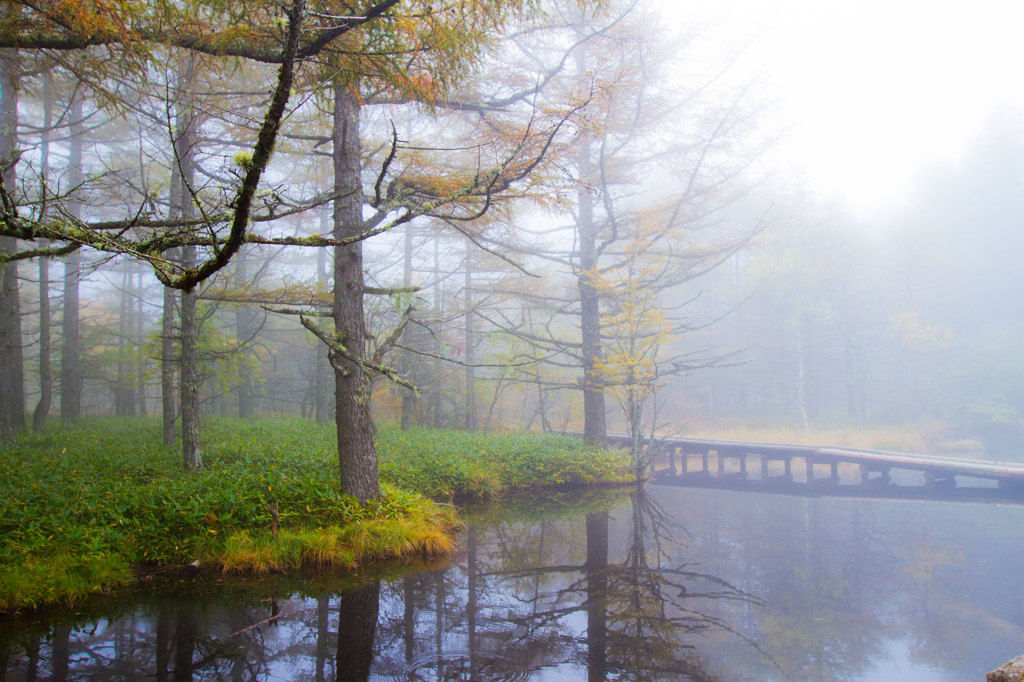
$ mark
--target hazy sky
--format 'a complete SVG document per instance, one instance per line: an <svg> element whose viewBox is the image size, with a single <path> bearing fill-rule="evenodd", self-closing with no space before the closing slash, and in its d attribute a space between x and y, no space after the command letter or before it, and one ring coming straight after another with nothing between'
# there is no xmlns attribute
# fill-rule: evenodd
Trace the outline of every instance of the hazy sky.
<svg viewBox="0 0 1024 682"><path fill-rule="evenodd" d="M746 46L742 63L744 71L757 71L767 90L779 98L779 112L789 131L775 155L804 178L806 184L826 197L840 200L866 215L906 196L919 172L935 161L956 160L996 106L1006 103L1024 107L1024 0L843 0L663 0L665 9L680 27L696 20L709 40Z"/></svg>

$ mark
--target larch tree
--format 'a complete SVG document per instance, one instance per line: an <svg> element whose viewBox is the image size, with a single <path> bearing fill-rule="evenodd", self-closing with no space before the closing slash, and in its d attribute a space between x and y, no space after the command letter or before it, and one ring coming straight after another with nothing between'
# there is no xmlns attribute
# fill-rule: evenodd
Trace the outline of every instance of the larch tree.
<svg viewBox="0 0 1024 682"><path fill-rule="evenodd" d="M364 176L364 144L361 133L362 110L377 103L441 107L486 53L487 44L510 18L529 13L528 3L457 3L435 12L429 3L404 4L401 12L386 16L385 21L349 36L350 42L324 50L325 76L332 84L333 237L334 241L333 331L324 330L306 317L302 322L329 346L329 356L335 371L336 422L342 489L363 502L380 495L370 408L371 379L378 374L406 384L394 369L383 364L384 355L400 336L409 316L404 315L399 327L378 340L372 352L368 344L363 295L374 292L364 281L362 241L424 216L459 222L487 213L496 196L529 175L546 152L561 123L538 130L523 127L503 136L492 133L466 165L464 157L439 168L419 164L423 149L403 145L394 131L382 148L376 172Z"/></svg>
<svg viewBox="0 0 1024 682"><path fill-rule="evenodd" d="M0 48L59 52L104 51L124 57L121 63L137 68L167 60L167 55L182 50L228 59L245 59L279 67L273 91L262 106L263 118L253 143L243 143L227 182L201 193L186 180L185 152L176 146L170 174L178 180L178 209L168 218L154 209L152 195L137 195L134 209L121 216L75 216L64 210L56 216L30 216L18 206L15 192L5 192L0 234L24 245L9 261L51 254L54 247L40 248L41 239L62 248L71 245L146 261L161 284L183 292L182 319L187 318L187 300L194 289L223 268L246 242L329 247L335 249L333 332L316 331L327 342L335 371L341 488L363 501L379 495L368 403L367 373L395 374L379 362L388 343L367 354L362 296L368 291L362 276L361 241L421 216L440 215L464 219L487 211L494 196L529 174L548 147L554 131L526 128L480 148L472 165L441 172L413 170L396 135L386 147L370 191L364 185L364 147L359 135L360 111L370 101L422 102L428 109L468 74L507 19L536 9L527 2L460 2L435 10L429 3L386 0L357 8L329 3L309 6L300 0L290 4L283 22L277 5L257 4L241 15L222 5L157 3L146 6L113 2L100 7L47 6L19 3L0 20ZM311 83L327 84L331 99L334 223L331 235L299 239L258 235L255 227L321 202L283 204L275 192L256 195L288 109L298 65L305 62ZM190 448L186 424L185 460L194 467L200 462L198 447ZM195 262L175 257L181 249L197 253ZM194 217L179 210L187 204L195 208ZM90 187L85 181L75 189L84 194Z"/></svg>
<svg viewBox="0 0 1024 682"><path fill-rule="evenodd" d="M0 443L6 442L25 429L23 346L17 263L9 260L18 250L17 242L12 236L2 235L0 239L0 385L4 386L0 394ZM0 181L5 207L14 204L10 197L17 192L16 185L18 106L19 81L22 77L20 59L17 50L0 50Z"/></svg>
<svg viewBox="0 0 1024 682"><path fill-rule="evenodd" d="M238 47L257 56L280 64L275 86L251 152L243 159L234 187L223 188L230 199L212 212L208 206L199 206L199 216L188 215L198 198L186 180L177 184L184 198L178 216L164 220L151 214L152 197L139 197L136 212L122 219L85 221L72 210L42 215L28 213L19 206L19 194L13 184L4 187L0 233L7 244L21 239L25 248L5 248L5 272L14 272L16 260L52 254L54 248L37 248L40 239L59 244L58 250L80 245L111 254L127 255L148 262L163 285L185 291L183 310L188 311L190 294L198 284L224 267L245 240L250 220L258 209L270 210L265 202L254 204L257 188L269 162L282 118L285 114L297 63L300 38L320 39L344 33L362 20L344 21L341 30L302 33L305 2L297 0L288 9L287 19L281 24L276 16L270 17L261 41L250 41ZM121 51L128 62L141 58L144 67L156 53L146 41L182 42L181 36L162 14L169 6L156 5L140 15L137 7L111 5L92 15L87 7L69 17L65 5L50 11L20 4L0 20L0 44L9 41L22 49L80 50L95 44ZM197 414L186 412L188 382L183 380L183 416L193 423L184 425L186 463L191 466L201 465L196 434ZM165 254L181 248L204 247L201 259L177 263ZM24 423L23 407L18 420L17 405L25 402L14 397L2 412L2 418L11 424ZM16 156L12 124L7 167L12 173ZM195 48L223 52L225 45L200 43ZM84 182L74 184L70 193L79 195L88 188ZM4 89L5 102L11 102L16 91L11 87ZM81 169L81 159L71 158L71 169ZM69 403L67 413L73 419L77 407ZM180 148L175 144L178 167L182 169ZM65 300L66 311L74 307L75 301ZM4 320L17 320L16 316L3 314ZM20 377L9 385L21 387ZM65 196L65 204L74 198Z"/></svg>
<svg viewBox="0 0 1024 682"><path fill-rule="evenodd" d="M627 426L634 432L641 424L641 408L657 390L659 378L711 360L682 354L662 355L665 342L690 328L685 298L677 302L681 285L714 268L739 248L757 227L718 226L720 212L743 192L742 173L752 160L749 152L736 153L735 143L749 125L752 116L745 92L715 87L715 77L684 86L657 78L657 74L677 72L661 62L650 22L635 3L596 27L578 19L573 26L581 39L574 52L575 79L591 84L594 96L576 119L578 134L564 157L571 181L562 190L567 199L561 209L572 217L568 226L550 231L547 250L534 245L526 254L547 263L558 273L543 297L533 293L531 314L500 321L511 334L542 349L552 366L575 365L579 374L574 387L583 394L583 431L588 442L603 442L607 428L606 394L611 390L621 401ZM538 315L538 306L548 309L550 316ZM542 319L541 326L527 324Z"/></svg>

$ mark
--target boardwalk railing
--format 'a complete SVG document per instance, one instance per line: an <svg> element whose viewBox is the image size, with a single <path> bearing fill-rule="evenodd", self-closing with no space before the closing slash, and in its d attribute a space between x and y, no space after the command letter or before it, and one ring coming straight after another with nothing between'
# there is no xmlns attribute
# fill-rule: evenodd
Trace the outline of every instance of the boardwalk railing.
<svg viewBox="0 0 1024 682"><path fill-rule="evenodd" d="M983 498L994 492L1000 497L1024 497L1024 464L894 452L800 445L667 437L644 440L650 447L650 475L654 482L671 485L713 485L717 487L757 487L783 489L791 492L798 488L818 494L863 494L869 491L875 496L903 496L905 492L957 491L980 493ZM625 434L609 434L608 444L628 447L630 440Z"/></svg>

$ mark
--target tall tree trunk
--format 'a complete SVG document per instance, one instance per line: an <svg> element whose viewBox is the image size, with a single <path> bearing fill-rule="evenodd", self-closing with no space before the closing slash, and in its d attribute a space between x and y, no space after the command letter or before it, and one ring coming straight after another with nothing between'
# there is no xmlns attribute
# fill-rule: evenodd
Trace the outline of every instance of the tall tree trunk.
<svg viewBox="0 0 1024 682"><path fill-rule="evenodd" d="M316 390L315 419L319 422L327 421L333 412L332 408L332 400L333 378L328 357L328 350L325 344L318 343L316 361ZM317 249L317 271L318 283L321 290L326 290L328 281L327 249ZM320 214L321 221L321 234L327 233L331 215L324 209Z"/></svg>
<svg viewBox="0 0 1024 682"><path fill-rule="evenodd" d="M175 340L178 334L175 325L175 311L177 299L177 291L171 288L164 286L161 325L161 395L163 432L163 442L165 447L173 447L175 443L176 404L175 395L175 369L177 362L175 355Z"/></svg>
<svg viewBox="0 0 1024 682"><path fill-rule="evenodd" d="M132 279L132 273L130 269L130 263L125 262L123 266L120 290L120 299L118 327L118 359L115 395L115 415L120 416L134 416L136 407L134 368L134 363L127 357L134 333L134 302L131 297Z"/></svg>
<svg viewBox="0 0 1024 682"><path fill-rule="evenodd" d="M32 427L35 432L43 429L52 403L52 373L50 359L51 333L49 293L49 258L41 257L38 264L39 286L39 366L40 396L32 415ZM47 243L44 239L39 246L47 247Z"/></svg>
<svg viewBox="0 0 1024 682"><path fill-rule="evenodd" d="M169 448L175 446L175 424L177 416L176 408L178 395L176 391L175 374L178 363L175 347L179 334L176 324L176 313L178 305L178 290L165 286L163 290L161 324L161 396L163 445ZM169 218L177 218L181 210L181 182L180 173L176 171L171 173ZM178 260L178 249L174 249L167 254L170 260Z"/></svg>
<svg viewBox="0 0 1024 682"><path fill-rule="evenodd" d="M13 262L0 264L0 388L0 443L9 442L16 434L25 430L25 419L23 362L17 263ZM10 164L3 173L1 181L6 189L13 193L15 185L15 153L17 146L17 110L20 63L17 51L4 49L0 55L0 163ZM17 250L16 239L4 237L0 239L0 254L8 254Z"/></svg>
<svg viewBox="0 0 1024 682"><path fill-rule="evenodd" d="M136 283L135 293L136 299L136 342L138 350L144 348L146 343L145 332L144 297L144 279L143 270L139 269L136 273ZM140 415L147 415L146 394L146 380L145 376L146 354L139 351L136 362L136 383L138 399L138 411Z"/></svg>
<svg viewBox="0 0 1024 682"><path fill-rule="evenodd" d="M433 422L433 427L439 430L443 425L442 398L441 380L442 372L441 356L442 350L440 341L443 332L441 311L442 307L441 297L440 252L440 235L434 238L433 248L433 313L436 325L434 355L432 361L433 377L431 395Z"/></svg>
<svg viewBox="0 0 1024 682"><path fill-rule="evenodd" d="M380 495L377 455L375 449L370 411L370 380L359 363L337 356L335 369L336 421L341 489L361 502L376 498ZM359 105L355 94L346 83L336 80L334 84L333 139L334 192L333 235L339 240L360 234L363 225L360 175L361 159L359 132ZM357 361L365 358L366 336L363 297L364 282L363 275L362 241L334 248L334 276L333 311L336 339Z"/></svg>
<svg viewBox="0 0 1024 682"><path fill-rule="evenodd" d="M39 365L40 397L32 414L32 427L35 432L43 429L52 404L51 334L49 277L49 259L41 256L38 263L39 285ZM53 98L51 73L47 72L44 76L43 89L43 129L40 148L40 175L42 179L43 195L43 211L46 212L49 174L49 152L51 136ZM39 245L44 249L49 243L43 239Z"/></svg>
<svg viewBox="0 0 1024 682"><path fill-rule="evenodd" d="M587 443L604 445L606 437L606 411L604 385L597 371L602 354L600 304L598 292L590 281L597 265L598 253L598 229L595 221L592 188L598 186L595 177L590 131L584 130L580 136L577 151L578 178L576 231L579 252L578 257L577 284L580 294L580 319L583 373L581 380L584 406L584 438ZM576 70L581 76L588 71L587 43L583 42L575 51ZM582 14L578 21L585 23Z"/></svg>
<svg viewBox="0 0 1024 682"><path fill-rule="evenodd" d="M580 318L583 364L582 386L584 401L584 438L588 443L604 445L606 436L606 414L604 385L597 371L601 356L601 328L599 295L591 280L597 264L597 230L594 217L593 199L588 190L593 173L589 135L583 133L579 145L579 181L583 186L578 193L578 208L577 225L579 252L578 286L580 293Z"/></svg>
<svg viewBox="0 0 1024 682"><path fill-rule="evenodd" d="M254 395L254 382L252 370L249 364L250 351L248 345L253 332L254 311L252 307L244 304L238 306L235 311L236 339L242 348L243 360L241 367L241 383L238 389L237 401L238 413L239 418L247 419L252 417L254 413L253 399ZM248 264L244 256L241 254L236 258L238 265L237 273L239 281L246 283L249 277Z"/></svg>
<svg viewBox="0 0 1024 682"><path fill-rule="evenodd" d="M80 359L79 284L80 280L81 260L80 250L68 255L64 265L63 290L63 310L61 328L62 334L61 357L61 378L60 382L61 400L61 421L68 423L76 422L81 414L81 408L83 379L81 374ZM76 146L72 140L72 149Z"/></svg>
<svg viewBox="0 0 1024 682"><path fill-rule="evenodd" d="M83 379L81 372L79 291L81 272L81 252L76 250L66 258L64 269L61 362L61 418L63 422L70 423L77 421L81 414ZM70 126L68 188L76 188L84 181L84 175L82 167L83 145L83 113L82 100L76 97L70 106ZM67 203L68 212L75 217L81 217L82 209L80 200L72 196Z"/></svg>
<svg viewBox="0 0 1024 682"><path fill-rule="evenodd" d="M202 457L199 440L199 385L201 380L199 364L198 343L199 332L196 308L198 297L194 288L181 291L180 314L180 390L183 456L186 467L192 469L202 467ZM190 56L185 63L181 86L177 91L176 112L176 136L174 141L180 184L179 215L186 219L193 217L195 212L192 190L194 186L197 120L190 98L195 72L194 58ZM196 260L195 246L182 247L182 266L186 269L194 267Z"/></svg>
<svg viewBox="0 0 1024 682"><path fill-rule="evenodd" d="M473 330L474 315L473 304L473 275L471 259L471 245L467 240L466 245L464 290L465 316L465 351L464 355L465 367L465 396L464 417L465 431L472 432L476 430L475 359Z"/></svg>
<svg viewBox="0 0 1024 682"><path fill-rule="evenodd" d="M198 343L199 332L196 308L198 297L194 290L182 291L180 311L181 323L181 366L180 375L182 439L184 461L187 468L200 468L203 464L199 438L199 386L201 379L199 368ZM185 267L194 267L195 255L193 247L186 247Z"/></svg>
<svg viewBox="0 0 1024 682"><path fill-rule="evenodd" d="M412 286L413 276L413 233L411 224L405 225L404 242L403 275L403 287L408 289ZM405 430L409 429L412 423L416 399L415 393L403 387L401 401L401 428ZM401 368L403 375L409 378L414 365L409 350L404 350L401 357ZM408 349L411 345L412 326L407 324L403 330L403 345Z"/></svg>

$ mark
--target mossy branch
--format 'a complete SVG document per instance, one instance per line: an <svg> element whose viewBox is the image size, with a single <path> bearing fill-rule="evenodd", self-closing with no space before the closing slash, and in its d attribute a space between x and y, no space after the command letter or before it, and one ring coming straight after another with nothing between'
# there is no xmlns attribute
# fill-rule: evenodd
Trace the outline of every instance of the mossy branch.
<svg viewBox="0 0 1024 682"><path fill-rule="evenodd" d="M367 373L382 376L399 385L412 391L417 395L421 394L418 387L400 375L397 370L375 361L368 361L355 355L346 348L344 344L322 329L304 314L300 314L299 318L302 325L328 346L330 363L335 370L347 375L349 370L336 362L335 358L340 357Z"/></svg>

